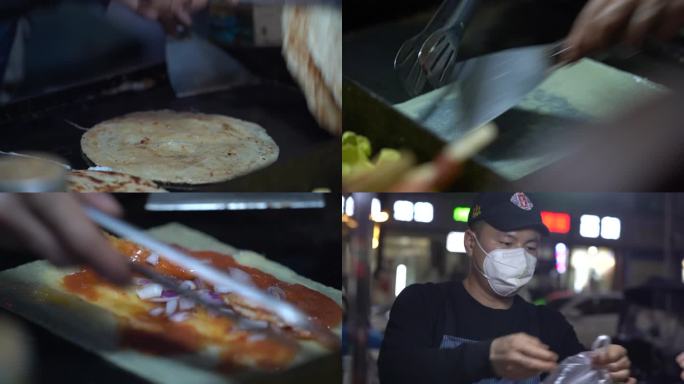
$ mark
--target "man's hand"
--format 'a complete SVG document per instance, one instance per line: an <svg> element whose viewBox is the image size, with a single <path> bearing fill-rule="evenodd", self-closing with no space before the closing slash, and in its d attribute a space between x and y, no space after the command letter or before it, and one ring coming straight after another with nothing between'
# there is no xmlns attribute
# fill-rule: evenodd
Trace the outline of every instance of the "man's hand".
<svg viewBox="0 0 684 384"><path fill-rule="evenodd" d="M519 333L494 339L490 348L490 361L494 371L497 376L507 379L517 380L524 379L535 376L543 372L549 372L555 369L557 364L558 355L550 350L548 346L544 344L537 338L523 333Z"/></svg>
<svg viewBox="0 0 684 384"><path fill-rule="evenodd" d="M177 25L191 26L192 22L192 14L207 7L209 0L117 0L146 18L160 22L167 32L171 33L175 33Z"/></svg>
<svg viewBox="0 0 684 384"><path fill-rule="evenodd" d="M681 378L684 382L684 352L683 352L677 356L676 360L680 367L681 367L682 371L681 376Z"/></svg>
<svg viewBox="0 0 684 384"><path fill-rule="evenodd" d="M614 383L619 383L636 384L636 380L630 377L630 369L631 363L627 355L627 350L621 346L612 344L603 349L593 357L593 364L597 367L606 369L609 373L611 378Z"/></svg>
<svg viewBox="0 0 684 384"><path fill-rule="evenodd" d="M46 259L58 266L64 266L78 264L86 264L93 267L98 273L115 283L125 283L131 275L125 258L116 252L108 243L99 230L86 216L82 209L81 204L92 206L110 214L121 215L121 207L111 196L104 194L74 194L62 193L18 194L2 193L0 197L0 229L3 233L0 237L0 247L29 252Z"/></svg>
<svg viewBox="0 0 684 384"><path fill-rule="evenodd" d="M576 19L571 32L566 41L567 51L564 52L562 59L569 62L577 60L586 55L619 42L625 42L637 46L641 45L646 37L653 37L659 39L668 39L674 37L684 25L684 0L590 0Z"/></svg>

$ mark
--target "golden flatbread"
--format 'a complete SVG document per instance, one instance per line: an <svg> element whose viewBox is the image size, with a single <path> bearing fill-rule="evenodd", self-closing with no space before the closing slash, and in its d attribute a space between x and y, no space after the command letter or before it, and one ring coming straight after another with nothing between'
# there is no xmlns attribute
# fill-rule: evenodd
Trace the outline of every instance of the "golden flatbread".
<svg viewBox="0 0 684 384"><path fill-rule="evenodd" d="M254 171L269 165L277 160L279 153L278 146L262 127L254 123L225 116L163 110L133 113L97 124L82 136L81 147L86 156L97 165L108 167L132 175L164 183L197 184L225 181Z"/></svg>
<svg viewBox="0 0 684 384"><path fill-rule="evenodd" d="M78 170L72 170L67 176L67 187L69 191L83 193L90 192L125 193L148 192L167 192L165 189L161 188L154 182L148 180L118 172L110 171Z"/></svg>
<svg viewBox="0 0 684 384"><path fill-rule="evenodd" d="M301 87L306 97L310 111L321 125L332 133L340 134L342 127L342 17L340 8L322 5L313 6L286 6L283 11L282 25L283 29L283 52L288 68Z"/></svg>

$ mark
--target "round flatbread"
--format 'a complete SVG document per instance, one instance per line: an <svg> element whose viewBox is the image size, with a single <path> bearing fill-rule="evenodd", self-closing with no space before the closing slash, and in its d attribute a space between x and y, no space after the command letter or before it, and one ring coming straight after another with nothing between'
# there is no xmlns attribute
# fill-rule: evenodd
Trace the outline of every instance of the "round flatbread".
<svg viewBox="0 0 684 384"><path fill-rule="evenodd" d="M166 190L160 187L152 181L118 172L108 171L74 170L67 175L67 186L69 191L76 192L105 192L109 193L128 192L166 192Z"/></svg>
<svg viewBox="0 0 684 384"><path fill-rule="evenodd" d="M342 12L339 7L320 5L306 6L295 5L284 7L282 19L283 35L283 52L288 68L299 84L305 95L309 109L321 126L333 133L341 134L342 125Z"/></svg>
<svg viewBox="0 0 684 384"><path fill-rule="evenodd" d="M279 153L278 146L262 127L253 123L225 116L164 110L133 113L98 124L83 135L81 141L82 150L88 158L98 166L105 166L132 175L160 182L184 184L198 184L225 181L251 172L269 165L277 160Z"/></svg>

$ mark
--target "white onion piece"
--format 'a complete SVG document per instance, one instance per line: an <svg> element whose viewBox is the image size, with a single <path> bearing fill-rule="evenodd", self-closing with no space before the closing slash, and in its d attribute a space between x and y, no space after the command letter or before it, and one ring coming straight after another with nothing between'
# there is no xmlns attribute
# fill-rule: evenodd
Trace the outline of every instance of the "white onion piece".
<svg viewBox="0 0 684 384"><path fill-rule="evenodd" d="M148 312L150 315L155 317L159 316L164 313L164 308L162 307L155 307Z"/></svg>
<svg viewBox="0 0 684 384"><path fill-rule="evenodd" d="M162 285L156 284L148 284L139 289L136 290L136 294L137 294L139 298L145 300L161 296L163 289Z"/></svg>
<svg viewBox="0 0 684 384"><path fill-rule="evenodd" d="M235 268L230 268L229 271L230 276L239 281L245 284L252 284L252 280L249 274L246 272L242 270Z"/></svg>
<svg viewBox="0 0 684 384"><path fill-rule="evenodd" d="M152 265L157 265L159 262L159 255L155 253L151 253L146 259L146 262Z"/></svg>
<svg viewBox="0 0 684 384"><path fill-rule="evenodd" d="M179 303L179 310L181 310L182 311L191 309L195 307L195 305L194 301L186 298L180 298Z"/></svg>
<svg viewBox="0 0 684 384"><path fill-rule="evenodd" d="M180 285L180 287L184 289L186 288L191 290L195 290L197 287L194 282L189 280L184 280Z"/></svg>
<svg viewBox="0 0 684 384"><path fill-rule="evenodd" d="M165 312L167 316L171 316L174 312L176 312L178 305L178 298L174 298L174 299L167 302L166 303Z"/></svg>
<svg viewBox="0 0 684 384"><path fill-rule="evenodd" d="M176 297L161 297L153 298L147 301L162 303L165 303L172 300L177 300L178 298L178 296L174 296Z"/></svg>
<svg viewBox="0 0 684 384"><path fill-rule="evenodd" d="M150 282L150 280L144 278L134 277L133 279L133 283L140 286L149 284Z"/></svg>
<svg viewBox="0 0 684 384"><path fill-rule="evenodd" d="M286 297L284 290L277 286L271 286L267 288L267 293L268 293L277 299L282 300L284 300Z"/></svg>
<svg viewBox="0 0 684 384"><path fill-rule="evenodd" d="M174 322L180 322L184 321L188 319L190 314L187 312L178 312L169 317L169 321L170 320Z"/></svg>
<svg viewBox="0 0 684 384"><path fill-rule="evenodd" d="M227 288L229 287L218 285L216 286L214 286L214 291L221 294L225 293L229 293L230 291L231 290Z"/></svg>

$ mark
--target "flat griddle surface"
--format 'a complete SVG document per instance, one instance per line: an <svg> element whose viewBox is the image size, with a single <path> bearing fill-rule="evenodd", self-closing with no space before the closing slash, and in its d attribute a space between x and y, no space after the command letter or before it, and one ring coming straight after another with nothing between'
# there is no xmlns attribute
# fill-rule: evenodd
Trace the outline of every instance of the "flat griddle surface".
<svg viewBox="0 0 684 384"><path fill-rule="evenodd" d="M305 191L320 187L339 190L339 155L334 159L324 159L322 153L335 157L331 150L339 145L339 140L319 127L307 109L305 97L295 85L268 80L219 92L180 99L176 98L164 74L164 66L156 66L125 76L113 78L40 97L17 102L0 110L0 151L39 151L53 153L66 159L74 169L84 169L91 165L81 151L80 138L84 132L66 121L88 128L100 122L133 112L164 109L219 114L254 122L264 127L281 149L278 161L266 169L226 182L196 186L182 185L166 185L168 189L213 190ZM155 84L149 88L141 91L129 91L110 94L105 93L125 82L133 82L143 80Z"/></svg>

